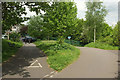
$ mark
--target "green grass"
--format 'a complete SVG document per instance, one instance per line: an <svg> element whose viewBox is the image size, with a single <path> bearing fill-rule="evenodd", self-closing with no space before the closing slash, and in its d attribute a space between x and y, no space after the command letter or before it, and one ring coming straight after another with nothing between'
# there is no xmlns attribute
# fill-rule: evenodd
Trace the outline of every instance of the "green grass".
<svg viewBox="0 0 120 80"><path fill-rule="evenodd" d="M95 42L97 43L92 42L84 46L86 47L90 47L103 49L108 50L118 50L118 47L117 46L113 46L105 43Z"/></svg>
<svg viewBox="0 0 120 80"><path fill-rule="evenodd" d="M40 48L46 55L47 53L48 58L47 61L51 68L52 68L57 71L60 71L66 67L78 58L80 54L80 50L69 44L65 43L62 44L62 45L55 43L57 42L52 40L48 41L38 41L34 43L38 46L36 47Z"/></svg>
<svg viewBox="0 0 120 80"><path fill-rule="evenodd" d="M8 40L2 40L2 62L7 61L11 56L12 58L12 54L13 55L17 52L20 47L22 47L23 43L22 45L22 42L15 42ZM7 43L15 44L14 47L9 46L9 44Z"/></svg>

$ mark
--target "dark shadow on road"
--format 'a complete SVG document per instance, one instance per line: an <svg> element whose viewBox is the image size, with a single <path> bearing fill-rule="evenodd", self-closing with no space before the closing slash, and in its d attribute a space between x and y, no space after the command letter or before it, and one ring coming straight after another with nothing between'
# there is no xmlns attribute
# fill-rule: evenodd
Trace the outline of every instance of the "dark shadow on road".
<svg viewBox="0 0 120 80"><path fill-rule="evenodd" d="M32 63L29 62L32 61L37 58L41 57L45 57L45 54L37 48L35 47L37 46L33 46L30 44L26 44L29 46L24 46L21 48L19 50L14 57L13 57L8 61L2 64L2 76L9 75L13 75L17 74L25 78L28 77L30 77L30 73L25 69L23 68L28 66Z"/></svg>

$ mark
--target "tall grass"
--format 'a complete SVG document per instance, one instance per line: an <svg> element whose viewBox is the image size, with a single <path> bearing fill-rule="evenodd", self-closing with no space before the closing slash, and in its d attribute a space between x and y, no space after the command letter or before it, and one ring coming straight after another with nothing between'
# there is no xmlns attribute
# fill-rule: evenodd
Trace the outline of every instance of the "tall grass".
<svg viewBox="0 0 120 80"><path fill-rule="evenodd" d="M52 68L57 71L60 71L70 64L78 58L80 54L80 50L71 45L66 43L60 44L56 43L56 41L39 41L35 42L35 43L39 49L40 48L48 57L47 61L51 68Z"/></svg>

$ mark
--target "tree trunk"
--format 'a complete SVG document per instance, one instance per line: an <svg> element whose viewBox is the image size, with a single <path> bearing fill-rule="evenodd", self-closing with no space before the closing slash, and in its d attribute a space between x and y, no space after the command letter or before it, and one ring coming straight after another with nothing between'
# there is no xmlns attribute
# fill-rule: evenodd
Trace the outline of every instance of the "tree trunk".
<svg viewBox="0 0 120 80"><path fill-rule="evenodd" d="M94 44L96 40L96 26L95 24L94 33Z"/></svg>

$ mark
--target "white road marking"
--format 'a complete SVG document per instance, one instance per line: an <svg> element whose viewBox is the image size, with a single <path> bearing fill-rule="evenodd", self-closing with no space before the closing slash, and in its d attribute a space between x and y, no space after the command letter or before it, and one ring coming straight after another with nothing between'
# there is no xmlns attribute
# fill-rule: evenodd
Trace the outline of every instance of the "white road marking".
<svg viewBox="0 0 120 80"><path fill-rule="evenodd" d="M52 78L54 76L52 75L49 77Z"/></svg>
<svg viewBox="0 0 120 80"><path fill-rule="evenodd" d="M38 64L42 69L42 66L39 62Z"/></svg>
<svg viewBox="0 0 120 80"><path fill-rule="evenodd" d="M56 74L58 73L56 71L52 71L53 72L49 72L51 73L46 75L42 78L50 77L48 78L51 78ZM54 75L51 75L52 74Z"/></svg>
<svg viewBox="0 0 120 80"><path fill-rule="evenodd" d="M45 75L44 78L49 76L50 75Z"/></svg>
<svg viewBox="0 0 120 80"><path fill-rule="evenodd" d="M38 60L34 61L30 66L27 67L30 68L37 68L41 67L42 69L42 65L38 62ZM33 66L37 61L38 64L38 66Z"/></svg>
<svg viewBox="0 0 120 80"><path fill-rule="evenodd" d="M55 71L54 71L49 74L55 73Z"/></svg>

